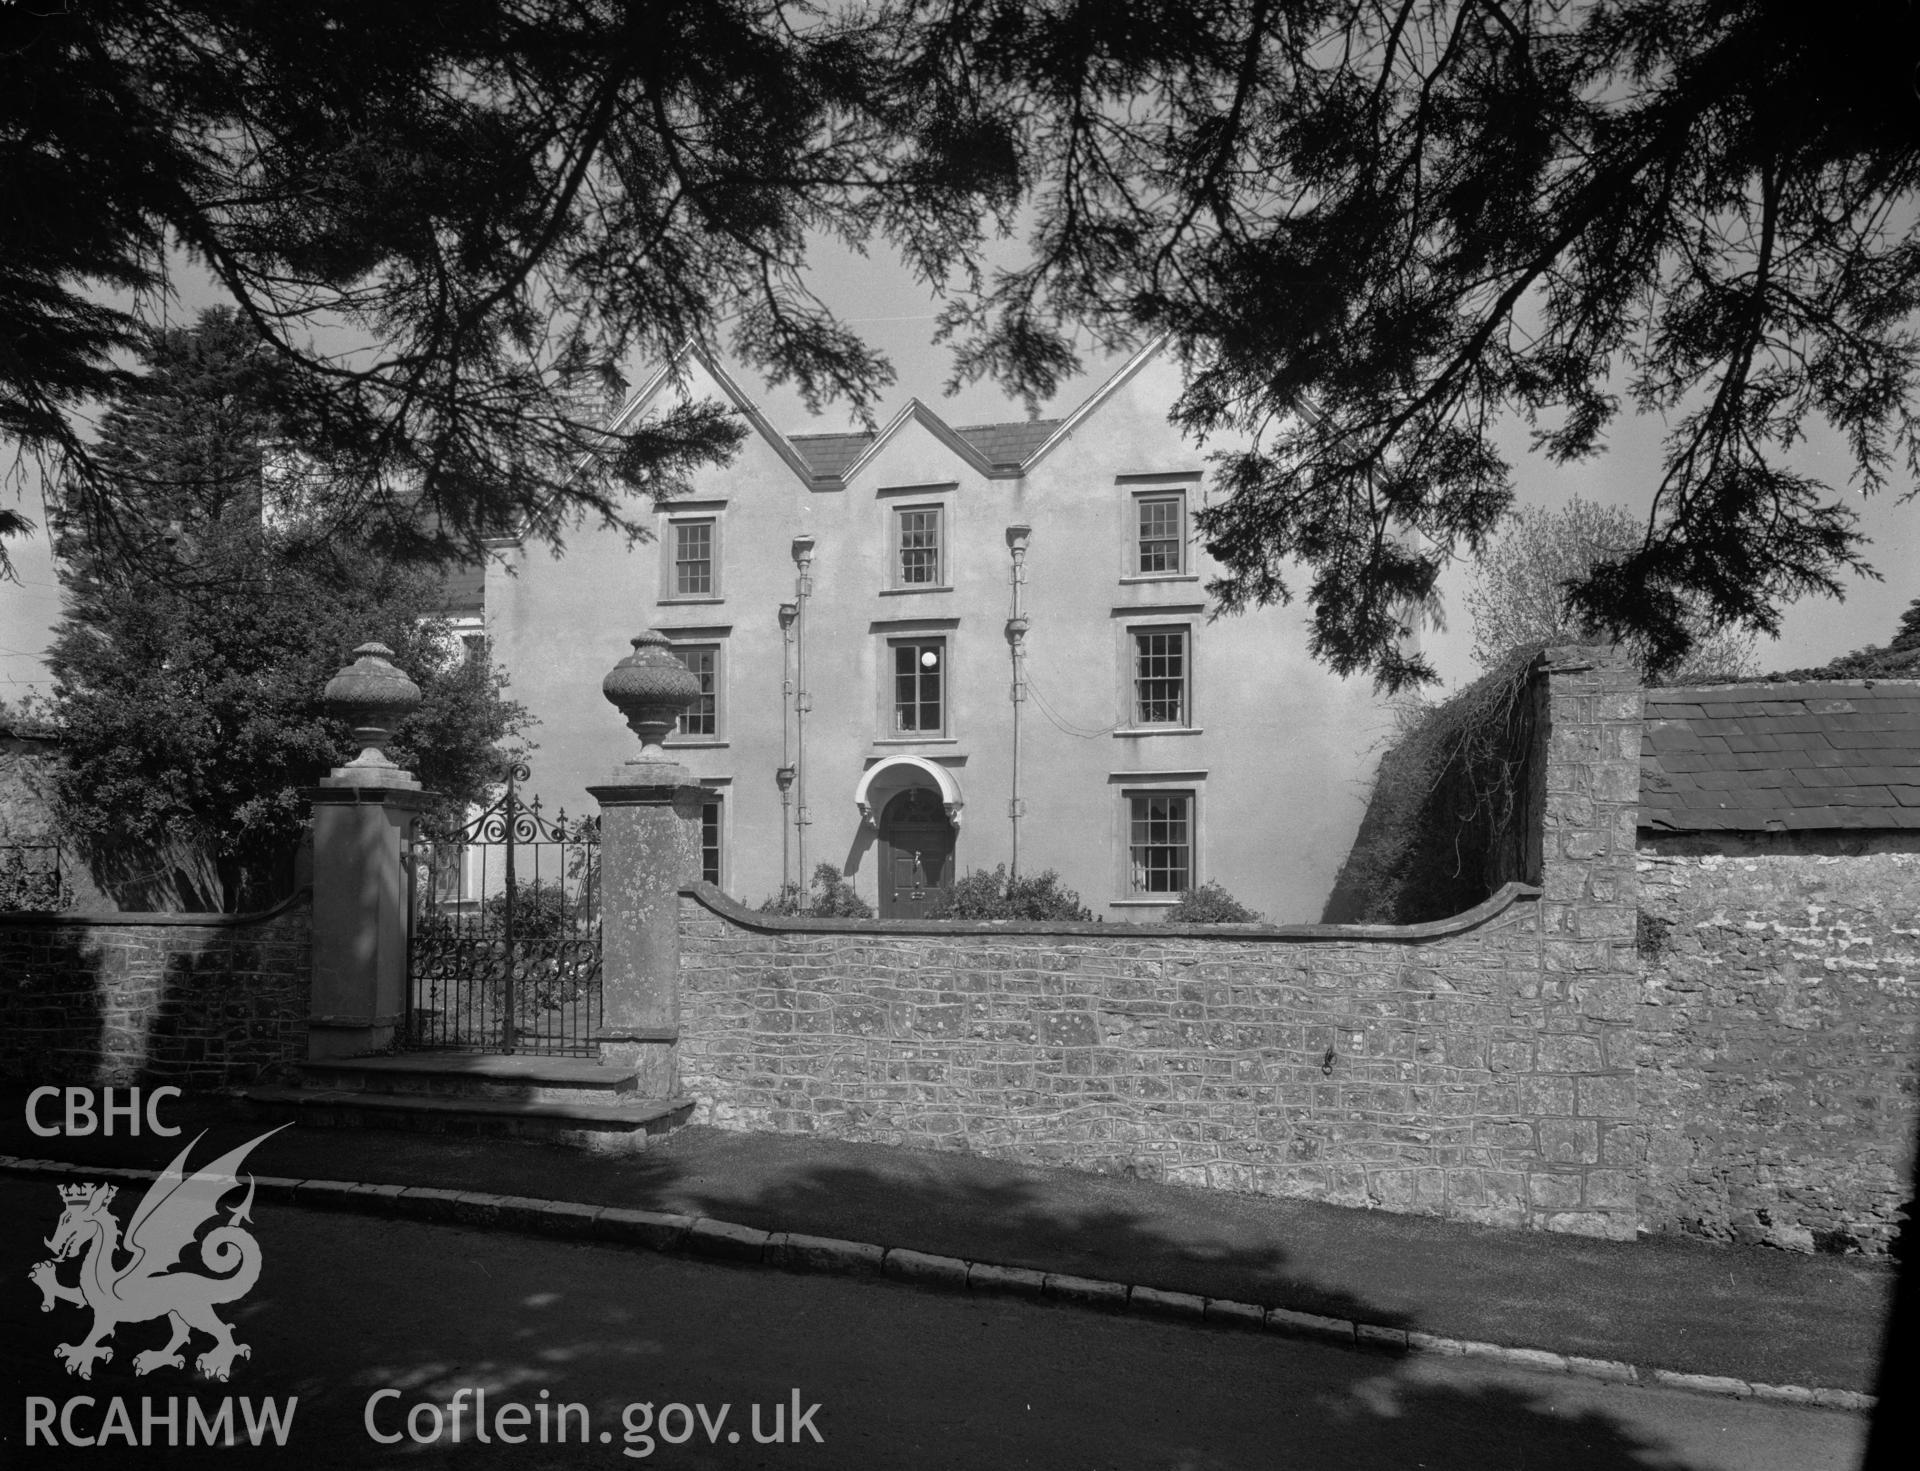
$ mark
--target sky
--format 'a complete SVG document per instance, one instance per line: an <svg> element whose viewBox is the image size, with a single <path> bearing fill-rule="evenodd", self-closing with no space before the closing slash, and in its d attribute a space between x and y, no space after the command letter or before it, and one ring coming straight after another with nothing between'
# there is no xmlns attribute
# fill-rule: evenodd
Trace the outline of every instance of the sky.
<svg viewBox="0 0 1920 1471"><path fill-rule="evenodd" d="M1859 528L1870 542L1865 558L1885 580L1848 579L1845 599L1805 598L1784 609L1780 638L1757 642L1754 661L1761 671L1810 667L1871 643L1887 643L1908 603L1920 596L1920 499L1901 502L1904 479L1872 498L1847 490L1849 464L1839 438L1816 426L1791 459L1795 467L1833 484L1860 514ZM815 292L853 328L889 355L899 376L874 409L881 424L916 396L957 425L1024 419L1026 410L988 385L972 385L950 399L941 394L950 369L945 350L933 345L937 302L905 268L878 253L866 259L823 246L812 279ZM1657 480L1664 424L1623 414L1612 428L1606 453L1576 465L1559 467L1529 449L1525 424L1509 420L1500 432L1500 447L1514 469L1517 504L1555 507L1575 495L1644 513ZM0 584L0 697L12 701L47 684L39 656L59 615L58 589L44 534L7 544L20 581ZM1443 606L1454 611L1445 628L1424 630L1421 643L1441 675L1437 695L1466 683L1478 672L1471 658L1472 630L1463 608L1472 568L1457 564L1441 579ZM824 432L859 427L848 411L811 417L792 390L770 389L750 370L729 364L744 388L758 396L773 425L789 433ZM1041 410L1044 417L1065 415L1092 391L1122 359L1097 359ZM187 320L219 298L206 280L182 274L176 315ZM30 485L21 509L37 523L45 524L36 486ZM630 378L638 382L647 365L635 364Z"/></svg>

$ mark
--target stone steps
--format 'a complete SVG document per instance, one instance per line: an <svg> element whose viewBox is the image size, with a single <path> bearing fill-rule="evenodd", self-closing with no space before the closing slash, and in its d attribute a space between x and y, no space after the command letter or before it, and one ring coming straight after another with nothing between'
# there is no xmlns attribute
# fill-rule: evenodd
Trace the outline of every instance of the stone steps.
<svg viewBox="0 0 1920 1471"><path fill-rule="evenodd" d="M253 1114L268 1120L289 1120L316 1127L375 1128L494 1137L528 1138L601 1152L632 1152L644 1149L647 1139L687 1121L693 1100L641 1098L635 1070L602 1066L593 1059L425 1053L314 1060L298 1066L299 1086L256 1086L242 1091Z"/></svg>
<svg viewBox="0 0 1920 1471"><path fill-rule="evenodd" d="M591 1058L455 1053L413 1053L314 1060L297 1065L302 1086L378 1094L551 1103L620 1103L635 1096L638 1076L633 1070L606 1066Z"/></svg>

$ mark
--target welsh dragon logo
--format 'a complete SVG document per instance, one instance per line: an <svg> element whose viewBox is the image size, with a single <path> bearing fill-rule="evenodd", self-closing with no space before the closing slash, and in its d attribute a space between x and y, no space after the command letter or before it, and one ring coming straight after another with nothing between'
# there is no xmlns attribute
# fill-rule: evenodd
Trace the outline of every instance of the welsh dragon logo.
<svg viewBox="0 0 1920 1471"><path fill-rule="evenodd" d="M164 1367L185 1368L182 1350L196 1329L214 1338L215 1345L196 1359L198 1369L213 1379L227 1381L235 1357L250 1357L249 1346L236 1342L232 1329L215 1314L214 1306L241 1299L257 1281L261 1260L260 1246L248 1230L255 1183L249 1174L245 1198L199 1241L199 1258L214 1276L180 1268L180 1256L208 1221L218 1219L221 1198L237 1186L239 1165L275 1128L187 1175L184 1163L204 1132L183 1148L134 1209L122 1240L119 1223L110 1209L117 1187L85 1184L59 1187L64 1209L53 1236L45 1241L55 1256L30 1268L30 1278L43 1294L42 1311L51 1311L58 1301L93 1309L93 1329L81 1343L60 1344L54 1351L71 1372L90 1380L96 1362L110 1362L113 1350L103 1342L122 1324L167 1317L172 1335L164 1347L142 1351L132 1361L140 1376ZM77 1286L61 1284L56 1273L64 1262L84 1253Z"/></svg>

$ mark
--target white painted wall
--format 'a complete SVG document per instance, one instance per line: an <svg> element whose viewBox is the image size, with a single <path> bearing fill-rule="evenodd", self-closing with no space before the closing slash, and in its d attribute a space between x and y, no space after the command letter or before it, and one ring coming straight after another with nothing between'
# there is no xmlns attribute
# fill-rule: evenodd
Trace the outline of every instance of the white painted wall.
<svg viewBox="0 0 1920 1471"><path fill-rule="evenodd" d="M794 536L814 536L813 594L807 610L806 866L832 861L870 901L878 897L878 849L852 798L863 771L886 755L919 754L949 769L966 801L955 855L961 872L1009 860L1012 781L1009 524L1032 525L1026 588L1030 698L1022 713L1020 869L1054 868L1094 911L1111 920L1152 919L1165 912L1125 893L1123 790L1170 781L1198 795L1198 880L1214 879L1275 922L1316 920L1363 811L1366 783L1389 719L1366 681L1342 681L1308 659L1303 614L1279 608L1208 622L1204 581L1212 570L1196 546L1186 578L1126 581L1132 493L1143 476L1198 476L1206 461L1164 422L1178 384L1172 364L1150 357L1020 478L983 475L912 414L840 488L808 486L763 434L751 434L732 465L701 477L696 498L721 519L721 586L713 602L661 601L668 539L630 549L615 535L581 532L558 561L537 544L508 548L487 581L487 617L514 695L540 717L530 790L573 813L592 809L585 791L633 751L634 741L598 689L640 626L723 642L723 741L685 745L681 758L696 777L725 792L728 891L752 904L774 891L781 879L782 643L778 606L795 595ZM949 737L898 744L884 739L885 636L904 620L949 621ZM1192 730L1124 736L1128 618L1143 616L1191 625ZM901 500L945 507L951 590L888 592L890 517ZM724 398L730 387L694 365L681 391ZM1184 480L1196 508L1202 481ZM802 873L796 839L789 869Z"/></svg>

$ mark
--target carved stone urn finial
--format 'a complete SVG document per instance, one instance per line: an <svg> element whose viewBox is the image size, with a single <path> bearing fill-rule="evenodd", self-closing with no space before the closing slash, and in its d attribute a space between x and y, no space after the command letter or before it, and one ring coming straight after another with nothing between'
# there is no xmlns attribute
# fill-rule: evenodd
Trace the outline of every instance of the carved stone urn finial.
<svg viewBox="0 0 1920 1471"><path fill-rule="evenodd" d="M418 686L390 662L393 651L381 643L371 642L356 647L353 662L340 670L325 687L324 700L329 714L350 724L353 738L363 749L346 767L336 768L333 776L353 784L414 785L410 776L387 757L385 749L398 725L422 703Z"/></svg>
<svg viewBox="0 0 1920 1471"><path fill-rule="evenodd" d="M668 640L656 630L649 629L630 640L634 652L618 662L603 682L603 694L618 709L628 725L640 738L643 747L636 761L666 763L672 760L661 744L682 713L697 702L701 693L700 681L673 652Z"/></svg>

